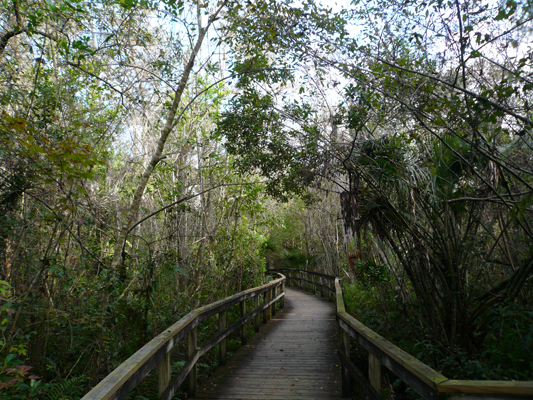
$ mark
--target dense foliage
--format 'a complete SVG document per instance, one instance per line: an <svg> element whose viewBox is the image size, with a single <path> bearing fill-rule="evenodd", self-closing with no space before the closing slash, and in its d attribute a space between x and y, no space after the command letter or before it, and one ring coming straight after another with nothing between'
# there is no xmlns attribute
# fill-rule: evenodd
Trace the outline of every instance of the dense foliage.
<svg viewBox="0 0 533 400"><path fill-rule="evenodd" d="M312 1L148 1L16 0L0 3L0 302L0 398L77 398L158 332L193 308L262 282L266 268L308 268L349 278L346 290L352 312L425 361L455 377L533 379L533 285L533 233L532 10L526 1L483 2L479 0L412 2L388 0L353 1L329 10Z"/></svg>

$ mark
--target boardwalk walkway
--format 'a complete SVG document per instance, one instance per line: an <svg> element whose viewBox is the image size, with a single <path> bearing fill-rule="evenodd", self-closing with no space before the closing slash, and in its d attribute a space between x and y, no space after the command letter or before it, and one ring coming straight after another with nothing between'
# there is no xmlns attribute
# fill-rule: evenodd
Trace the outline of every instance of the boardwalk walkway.
<svg viewBox="0 0 533 400"><path fill-rule="evenodd" d="M228 360L228 364L215 372L215 376L199 387L196 398L201 399L283 400L341 399L341 376L340 363L335 349L336 333L335 308L334 304L292 288L286 288L285 308L277 312L270 323L261 327L261 332L255 335Z"/></svg>

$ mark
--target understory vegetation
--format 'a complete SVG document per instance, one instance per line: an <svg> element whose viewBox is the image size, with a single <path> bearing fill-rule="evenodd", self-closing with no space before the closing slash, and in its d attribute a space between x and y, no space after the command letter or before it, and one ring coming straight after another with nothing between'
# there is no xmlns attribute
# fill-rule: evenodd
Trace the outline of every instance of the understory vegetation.
<svg viewBox="0 0 533 400"><path fill-rule="evenodd" d="M360 321L407 352L435 369L450 379L479 380L531 380L533 375L533 347L531 340L533 333L531 326L532 310L527 298L518 303L505 303L487 313L487 318L491 326L476 352L469 353L460 348L441 350L430 338L423 334L424 330L415 316L420 307L413 296L406 301L399 292L394 279L384 273L377 282L374 267L366 265L362 271L370 269L370 277L359 278L366 273L361 271L353 283L345 283L343 287L345 303L348 311ZM385 386L390 385L389 391L397 396L405 393L408 388L389 372ZM353 343L354 355L361 370L366 371L368 367L367 355L363 349ZM383 272L384 265L379 266Z"/></svg>
<svg viewBox="0 0 533 400"><path fill-rule="evenodd" d="M355 0L335 5L313 1L163 0L13 0L0 2L0 399L78 399L149 340L195 308L264 283L271 268L305 269L342 277L348 309L365 324L452 379L533 380L533 10L531 2L470 0L413 2L389 0ZM130 397L137 400L157 398L154 373ZM199 361L200 377L206 376L217 367L216 352ZM407 391L400 382L390 377L386 390L391 398ZM183 366L186 350L177 346L172 357L174 373ZM218 327L207 323L200 328L200 342ZM238 338L229 338L230 353L238 347Z"/></svg>

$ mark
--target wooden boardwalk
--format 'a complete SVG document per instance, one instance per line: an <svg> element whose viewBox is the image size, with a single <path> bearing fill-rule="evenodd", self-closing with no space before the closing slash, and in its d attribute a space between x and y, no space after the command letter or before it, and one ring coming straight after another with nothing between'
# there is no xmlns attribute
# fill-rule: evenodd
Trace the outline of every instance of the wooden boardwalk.
<svg viewBox="0 0 533 400"><path fill-rule="evenodd" d="M198 388L196 399L286 400L341 399L341 375L340 362L336 351L337 329L334 304L293 288L286 288L285 307L275 315L267 325L261 326L261 332L257 333L229 359L227 365L218 369L210 380Z"/></svg>

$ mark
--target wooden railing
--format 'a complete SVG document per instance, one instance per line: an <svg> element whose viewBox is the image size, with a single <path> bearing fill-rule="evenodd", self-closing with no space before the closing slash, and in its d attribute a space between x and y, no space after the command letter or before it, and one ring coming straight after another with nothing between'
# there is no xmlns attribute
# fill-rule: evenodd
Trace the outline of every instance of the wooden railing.
<svg viewBox="0 0 533 400"><path fill-rule="evenodd" d="M320 293L321 297L326 297L329 299L333 299L335 295L335 277L319 273L303 270L292 270L285 269L281 270L274 270L278 272L286 273L287 280L287 284L293 287L297 287L314 293L315 294Z"/></svg>
<svg viewBox="0 0 533 400"><path fill-rule="evenodd" d="M81 399L84 400L100 400L125 399L128 394L135 389L154 367L158 366L158 388L160 400L171 400L188 376L188 397L195 397L197 385L196 363L200 357L219 344L219 356L221 365L225 364L227 359L226 342L228 336L241 327L241 343L246 344L246 323L254 318L255 332L259 331L261 312L263 323L267 323L271 316L276 314L276 301L280 302L280 308L284 307L285 285L286 277L279 273L280 278L258 287L244 291L224 299L192 311L145 345L104 379ZM175 379L171 383L170 351L178 342L187 337L188 359ZM219 329L216 335L199 347L197 343L197 328L204 321L218 314ZM240 304L240 319L227 328L226 315L228 308ZM245 301L254 298L254 309L247 313ZM260 295L263 295L263 301L260 305Z"/></svg>
<svg viewBox="0 0 533 400"><path fill-rule="evenodd" d="M449 379L391 343L347 313L344 305L342 288L340 284L339 278L302 270L277 270L292 278L287 280L288 284L317 293L316 277L321 277L322 282L328 282L323 289L329 289L330 282L334 282L335 297L337 312L337 319L339 326L339 355L342 365L342 397L351 397L352 382L354 378L370 399L381 399L380 393L381 387L381 367L384 366L388 369L426 400L447 399L459 399L463 400L476 399L533 399L533 382L515 381L485 381L455 380ZM369 352L369 377L368 380L350 360L350 336Z"/></svg>

